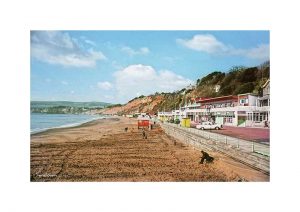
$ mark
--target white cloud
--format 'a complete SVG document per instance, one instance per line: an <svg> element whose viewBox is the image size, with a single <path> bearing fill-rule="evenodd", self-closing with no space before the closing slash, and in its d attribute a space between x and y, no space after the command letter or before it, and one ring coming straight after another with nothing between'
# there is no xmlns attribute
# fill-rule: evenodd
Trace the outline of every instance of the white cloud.
<svg viewBox="0 0 300 212"><path fill-rule="evenodd" d="M70 84L66 81L61 81L61 84L66 85Z"/></svg>
<svg viewBox="0 0 300 212"><path fill-rule="evenodd" d="M216 39L213 35L207 34L197 34L199 35L195 35L192 39L179 39L175 40L181 45L190 49L197 50L195 51L205 52L209 54L224 55L228 55L241 56L253 59L264 60L268 60L269 58L269 45L267 44L262 44L256 47L248 49L238 49L233 47L229 45L227 45Z"/></svg>
<svg viewBox="0 0 300 212"><path fill-rule="evenodd" d="M106 82L98 82L97 84L98 88L105 90L109 90L113 88L113 86L110 82L104 81Z"/></svg>
<svg viewBox="0 0 300 212"><path fill-rule="evenodd" d="M269 59L270 52L270 48L269 45L263 44L257 47L249 49L243 53L247 56L247 57L255 59L262 59L266 60Z"/></svg>
<svg viewBox="0 0 300 212"><path fill-rule="evenodd" d="M145 55L151 52L150 51L147 47L141 47L140 49L136 50L135 50L132 48L127 46L123 46L121 50L126 53L130 56L139 55Z"/></svg>
<svg viewBox="0 0 300 212"><path fill-rule="evenodd" d="M140 47L140 53L143 54L147 54L151 51L146 47L142 47L141 49Z"/></svg>
<svg viewBox="0 0 300 212"><path fill-rule="evenodd" d="M84 39L84 42L93 46L96 46L96 43L90 40L86 39L85 41Z"/></svg>
<svg viewBox="0 0 300 212"><path fill-rule="evenodd" d="M31 56L41 61L46 62L50 64L57 64L65 66L82 67L94 67L97 61L106 59L102 52L91 49L87 50L82 47L75 38L70 37L68 33L65 33L57 31L31 31Z"/></svg>
<svg viewBox="0 0 300 212"><path fill-rule="evenodd" d="M181 89L194 82L189 79L187 79L168 70L163 70L158 72L152 67L139 64L129 66L124 69L114 73L115 81L115 85L117 92L117 99L122 102L125 102L135 97L135 96L152 94L156 92L170 92Z"/></svg>
<svg viewBox="0 0 300 212"><path fill-rule="evenodd" d="M201 51L208 53L214 53L227 50L227 48L224 44L219 41L212 35L208 34L203 34L205 35L195 35L192 39L188 40L181 39L177 39L177 42L182 45L186 47L194 50Z"/></svg>

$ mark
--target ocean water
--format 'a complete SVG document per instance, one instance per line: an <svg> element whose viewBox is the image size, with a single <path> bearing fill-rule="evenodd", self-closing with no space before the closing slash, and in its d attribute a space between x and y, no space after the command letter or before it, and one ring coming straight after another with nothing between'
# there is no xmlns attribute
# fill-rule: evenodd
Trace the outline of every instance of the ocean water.
<svg viewBox="0 0 300 212"><path fill-rule="evenodd" d="M74 114L51 114L35 113L31 113L30 120L31 118L31 134L48 130L48 129L69 127L76 126L94 120L103 118L104 117L98 115Z"/></svg>

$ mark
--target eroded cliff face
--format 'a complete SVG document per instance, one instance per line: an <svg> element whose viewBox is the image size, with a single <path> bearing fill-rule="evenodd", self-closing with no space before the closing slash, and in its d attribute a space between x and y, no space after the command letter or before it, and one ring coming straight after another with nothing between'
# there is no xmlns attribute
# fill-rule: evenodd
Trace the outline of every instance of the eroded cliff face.
<svg viewBox="0 0 300 212"><path fill-rule="evenodd" d="M107 108L100 111L102 114L125 114L144 113L148 113L153 114L157 112L158 110L157 106L164 100L163 96L159 95L155 96L149 96L133 100L122 106L118 106L110 108Z"/></svg>

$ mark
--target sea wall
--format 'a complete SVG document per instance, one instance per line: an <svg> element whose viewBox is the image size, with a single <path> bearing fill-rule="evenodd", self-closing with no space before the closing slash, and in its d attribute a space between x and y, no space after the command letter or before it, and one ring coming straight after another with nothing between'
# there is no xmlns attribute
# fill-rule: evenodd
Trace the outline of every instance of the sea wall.
<svg viewBox="0 0 300 212"><path fill-rule="evenodd" d="M210 152L218 152L230 157L237 161L249 166L266 174L270 175L270 159L269 146L255 143L244 140L218 134L214 133L191 128L185 128L178 126L174 124L164 123L160 123L163 130L169 135L195 148Z"/></svg>

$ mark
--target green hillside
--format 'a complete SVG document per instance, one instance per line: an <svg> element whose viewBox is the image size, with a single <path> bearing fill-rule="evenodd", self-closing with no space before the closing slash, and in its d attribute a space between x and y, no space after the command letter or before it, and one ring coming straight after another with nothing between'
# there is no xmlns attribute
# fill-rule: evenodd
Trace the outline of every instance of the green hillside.
<svg viewBox="0 0 300 212"><path fill-rule="evenodd" d="M255 67L232 67L228 72L215 71L200 79L198 79L194 88L189 90L185 88L179 91L172 93L162 93L163 97L163 101L157 106L156 111L170 111L176 107L178 109L179 105L184 105L185 102L189 102L192 98L201 97L217 97L227 95L234 95L246 93L250 93L261 94L261 87L270 77L270 65L269 61ZM219 90L216 90L216 87L219 87Z"/></svg>

